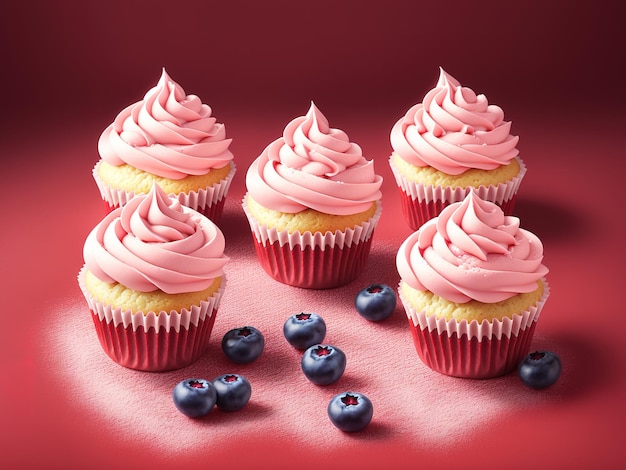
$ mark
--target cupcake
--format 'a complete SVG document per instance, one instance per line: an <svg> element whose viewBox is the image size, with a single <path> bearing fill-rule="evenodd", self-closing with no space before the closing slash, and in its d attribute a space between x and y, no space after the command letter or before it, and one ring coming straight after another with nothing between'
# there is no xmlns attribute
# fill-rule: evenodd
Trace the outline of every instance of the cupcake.
<svg viewBox="0 0 626 470"><path fill-rule="evenodd" d="M269 144L250 166L246 176L247 192L244 197L243 206L252 231L255 248L261 265L270 276L283 283L298 287L319 289L336 287L354 280L366 265L374 230L381 214L381 191L382 177L374 173L373 161L366 159L358 145L350 141L346 133L339 129L331 128L326 118L312 102L306 116L297 117L286 125L282 137Z"/></svg>
<svg viewBox="0 0 626 470"><path fill-rule="evenodd" d="M196 211L181 205L177 198L169 197L155 182L148 193L135 196L122 207L112 211L91 231L86 240L83 251L85 263L78 276L79 285L86 299L97 334L103 349L115 362L129 368L147 371L160 371L176 369L191 364L205 351L225 286L223 268L228 259L224 254L225 239L222 233L212 221Z"/></svg>
<svg viewBox="0 0 626 470"><path fill-rule="evenodd" d="M98 148L100 158L93 170L93 175L102 197L107 212L125 204L135 195L148 193L155 181L167 194L175 195L181 203L205 215L215 222L219 222L226 196L235 172L232 153L229 148L232 139L225 138L225 127L212 116L212 109L195 95L187 95L182 87L171 79L164 68L158 84L147 92L143 99L123 109L99 137Z"/></svg>
<svg viewBox="0 0 626 470"><path fill-rule="evenodd" d="M413 106L393 126L390 137L393 150L389 162L398 186L403 213L408 224L414 230L418 229L423 223L439 214L444 207L451 203L461 201L473 188L482 199L497 203L508 214L512 213L517 192L526 170L516 148L519 138L510 134L511 123L504 120L504 113L500 107L489 104L485 95L475 93L469 88L463 86L441 68L437 85L425 95L422 102Z"/></svg>
<svg viewBox="0 0 626 470"><path fill-rule="evenodd" d="M414 343L420 358L431 369L448 375L469 378L488 378L503 375L513 370L528 352L538 318L550 292L545 276L549 270L543 265L543 245L535 235L519 227L519 218L505 215L499 205L482 199L472 190L463 201L450 204L435 218L427 222L403 242L397 254L396 264L400 276L399 295L408 317Z"/></svg>

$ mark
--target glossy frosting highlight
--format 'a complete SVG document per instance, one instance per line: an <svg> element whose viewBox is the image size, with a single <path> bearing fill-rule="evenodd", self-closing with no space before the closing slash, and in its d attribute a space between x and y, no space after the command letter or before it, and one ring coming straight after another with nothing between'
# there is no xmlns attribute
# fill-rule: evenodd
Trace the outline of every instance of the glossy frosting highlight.
<svg viewBox="0 0 626 470"><path fill-rule="evenodd" d="M222 168L234 158L229 149L232 139L226 139L225 126L212 117L212 109L195 95L187 95L182 87L170 78L164 68L156 86L148 91L142 100L131 105L120 112L112 124L107 127L100 137L98 147L101 158L108 163L115 166L127 164L144 171L163 177L173 179L181 179L189 175L202 175L207 173L213 168Z"/></svg>
<svg viewBox="0 0 626 470"><path fill-rule="evenodd" d="M398 251L396 262L400 278L416 290L429 291L447 300L458 303L464 303L473 299L481 302L492 303L507 299L520 293L531 292L537 288L537 281L547 274L548 270L543 264L543 245L536 235L519 227L519 218L511 216L506 216L496 204L482 200L471 191L464 201L448 205L438 217L430 220L405 240Z"/></svg>
<svg viewBox="0 0 626 470"><path fill-rule="evenodd" d="M382 177L375 174L373 162L363 156L361 148L350 140L344 131L330 127L328 120L312 102L310 108L305 116L298 117L286 125L282 137L269 144L248 169L246 183L249 194L264 207L281 212L296 213L309 208L325 213L339 215L353 214L367 210L373 202L381 198Z"/></svg>
<svg viewBox="0 0 626 470"><path fill-rule="evenodd" d="M215 278L223 274L223 267L229 258L224 256L225 239L218 227L207 218L183 206L175 198L169 198L156 183L147 195L139 195L130 200L125 206L110 213L89 234L84 245L83 253L87 269L104 282L118 282L131 289L142 292L151 292L158 289L170 294L200 291L207 288Z"/></svg>
<svg viewBox="0 0 626 470"><path fill-rule="evenodd" d="M459 82L441 68L437 85L425 95L422 102L411 107L402 118L398 120L392 129L390 139L394 151L407 162L419 167L429 166L451 175L458 175L469 169L491 170L508 163L518 155L517 145L519 137L511 135L511 122L504 121L504 111L498 106L489 104L485 95L476 93L468 87L461 86Z"/></svg>

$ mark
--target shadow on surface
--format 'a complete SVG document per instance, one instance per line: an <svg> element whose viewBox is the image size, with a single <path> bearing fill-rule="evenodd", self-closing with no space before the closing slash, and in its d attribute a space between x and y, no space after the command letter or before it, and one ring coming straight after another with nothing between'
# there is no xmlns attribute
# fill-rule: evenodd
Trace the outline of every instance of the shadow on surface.
<svg viewBox="0 0 626 470"><path fill-rule="evenodd" d="M614 369L614 361L611 360L611 356L616 357L618 356L608 348L602 347L592 339L570 333L563 333L547 337L537 337L533 342L533 350L542 349L552 350L560 356L563 368L560 380L552 387L557 388L561 398L572 398L588 394L594 389L605 389L610 388L612 384L618 377Z"/></svg>
<svg viewBox="0 0 626 470"><path fill-rule="evenodd" d="M516 370L502 377L484 380L462 379L476 393L497 394L499 400L521 407L543 405L548 405L554 401L570 400L579 398L592 393L598 389L606 389L611 387L617 378L616 374L611 369L610 355L615 354L608 349L602 350L590 339L569 332L548 337L535 336L530 351L547 350L555 352L560 358L562 365L562 372L557 382L548 388L538 390L532 389L524 385L519 378Z"/></svg>
<svg viewBox="0 0 626 470"><path fill-rule="evenodd" d="M515 206L514 215L520 218L521 222L521 227L534 233L545 241L561 240L564 241L575 237L578 238L584 233L589 224L585 224L584 213L580 212L575 212L571 209L550 201L519 198Z"/></svg>

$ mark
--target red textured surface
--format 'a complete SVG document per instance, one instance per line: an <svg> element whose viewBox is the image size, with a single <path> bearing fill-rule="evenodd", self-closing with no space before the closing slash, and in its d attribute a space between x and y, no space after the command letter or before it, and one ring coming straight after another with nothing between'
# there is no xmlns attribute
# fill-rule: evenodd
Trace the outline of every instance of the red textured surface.
<svg viewBox="0 0 626 470"><path fill-rule="evenodd" d="M2 301L0 337L0 468L187 468L253 461L258 468L498 468L604 468L626 467L623 445L626 385L622 295L625 276L623 196L625 97L620 90L622 46L619 1L580 9L568 5L567 22L559 2L400 2L317 2L304 8L299 2L84 2L64 0L0 3L0 43L3 99L0 133L2 176L0 247L0 296ZM206 354L188 372L212 378L230 367L219 351L219 338L230 328L245 322L265 328L268 342L263 358L244 370L253 382L253 397L245 411L215 414L196 423L185 419L170 404L171 389L182 373L143 373L116 366L102 351L76 282L85 238L104 212L92 175L99 134L123 107L137 100L158 80L162 65L185 89L210 103L219 122L225 122L238 168L220 224L227 237L232 273ZM513 374L487 381L453 379L431 371L418 360L404 313L399 309L381 325L359 320L350 306L356 291L372 281L398 285L392 256L409 232L387 162L390 152L389 133L394 122L435 83L439 64L460 81L503 108L528 168L514 210L524 227L538 234L544 243L551 293L540 319L530 348L548 348L560 354L564 372L555 386L543 391L526 390ZM312 98L329 120L359 144L383 176L383 213L375 234L367 269L353 282L336 290L308 291L275 283L258 265L244 214L238 204L244 193L245 169L269 142L279 136L288 120L305 113ZM285 316L300 309L319 310L329 323L328 337L348 354L347 374L332 388L311 387L298 371L298 352L285 346L280 327ZM365 433L345 435L331 427L323 412L331 394L352 386L371 397L376 411Z"/></svg>

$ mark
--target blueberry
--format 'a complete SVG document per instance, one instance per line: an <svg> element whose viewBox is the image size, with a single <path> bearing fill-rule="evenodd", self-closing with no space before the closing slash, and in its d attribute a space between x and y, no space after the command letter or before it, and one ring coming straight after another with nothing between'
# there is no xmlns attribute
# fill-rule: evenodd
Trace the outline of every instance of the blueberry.
<svg viewBox="0 0 626 470"><path fill-rule="evenodd" d="M326 334L326 324L322 317L315 313L309 312L302 312L290 316L285 322L283 326L283 332L286 339L293 347L302 350L306 349L311 346L322 342Z"/></svg>
<svg viewBox="0 0 626 470"><path fill-rule="evenodd" d="M247 364L253 362L258 359L264 350L265 342L263 334L256 328L249 326L232 329L225 334L222 340L221 346L223 351L230 360L239 364Z"/></svg>
<svg viewBox="0 0 626 470"><path fill-rule="evenodd" d="M355 298L355 308L359 314L368 320L373 321L378 321L386 319L392 314L396 307L397 300L395 291L387 285L383 284L374 284L365 288L358 292Z"/></svg>
<svg viewBox="0 0 626 470"><path fill-rule="evenodd" d="M248 402L251 396L251 384L244 376L236 374L225 374L216 378L212 381L217 393L217 399L216 404L221 410L228 411L238 410L244 407Z"/></svg>
<svg viewBox="0 0 626 470"><path fill-rule="evenodd" d="M215 387L211 382L203 379L190 378L180 382L174 387L172 396L175 405L178 410L189 417L196 418L206 415L216 406L217 394Z"/></svg>
<svg viewBox="0 0 626 470"><path fill-rule="evenodd" d="M554 384L560 376L562 368L561 362L559 358L555 353L548 351L535 351L526 356L519 365L518 370L518 374L523 383L528 386L535 389L541 389L546 388Z"/></svg>
<svg viewBox="0 0 626 470"><path fill-rule="evenodd" d="M360 393L350 392L346 392L334 396L329 403L327 410L328 415L331 421L336 427L345 432L353 432L360 431L369 425L373 416L373 406L371 401L364 395Z"/></svg>
<svg viewBox="0 0 626 470"><path fill-rule="evenodd" d="M308 380L318 385L327 385L336 382L342 375L346 366L346 356L342 350L330 345L317 344L309 347L304 353L301 362L301 367L304 374Z"/></svg>

